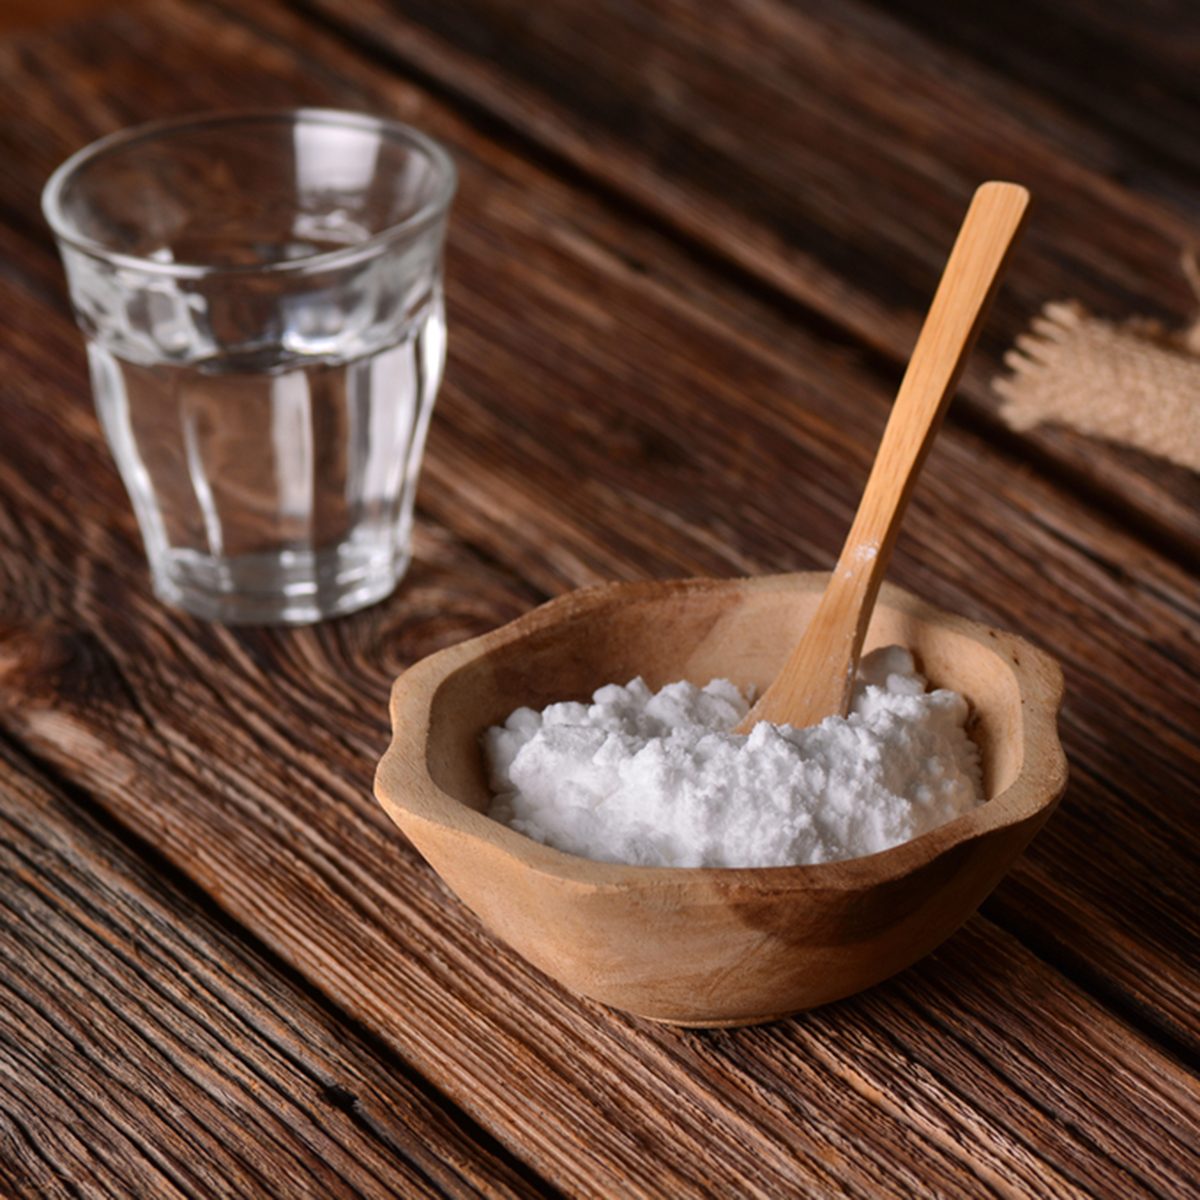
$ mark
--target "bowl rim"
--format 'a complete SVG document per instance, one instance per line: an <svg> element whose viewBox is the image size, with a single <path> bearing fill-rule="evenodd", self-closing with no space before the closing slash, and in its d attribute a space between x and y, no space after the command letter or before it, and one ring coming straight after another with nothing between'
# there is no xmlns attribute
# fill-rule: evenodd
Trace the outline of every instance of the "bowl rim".
<svg viewBox="0 0 1200 1200"><path fill-rule="evenodd" d="M587 891L675 890L701 882L712 885L714 899L739 892L758 895L768 893L854 890L903 878L959 846L1048 813L1066 789L1067 764L1056 726L1064 691L1063 671L1054 659L1020 637L937 608L895 585L884 584L877 604L969 637L1002 658L1016 679L1022 710L1022 756L1020 769L1007 788L983 804L911 840L869 855L818 864L757 867L685 867L639 866L591 860L539 843L474 809L443 790L428 772L425 749L433 699L439 687L466 663L548 625L600 615L613 604L656 599L669 593L718 591L727 589L823 591L828 572L802 572L747 578L616 582L578 589L551 600L496 629L429 655L404 671L393 683L390 704L392 738L375 771L375 796L406 836L410 825L431 827L468 839L483 851L516 860L525 869Z"/></svg>

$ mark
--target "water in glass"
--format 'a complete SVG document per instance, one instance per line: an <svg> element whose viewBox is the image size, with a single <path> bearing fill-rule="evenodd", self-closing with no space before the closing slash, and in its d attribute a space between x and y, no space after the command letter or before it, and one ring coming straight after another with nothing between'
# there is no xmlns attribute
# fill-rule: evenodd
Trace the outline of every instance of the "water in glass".
<svg viewBox="0 0 1200 1200"><path fill-rule="evenodd" d="M294 352L281 360L276 349L189 362L124 360L100 341L90 341L88 351L95 398L104 429L137 513L160 596L206 616L228 619L233 596L239 621L314 620L333 605L346 612L385 595L407 566L414 492L432 403L441 376L445 337L440 297L434 297L403 326L381 342L352 337L310 355Z"/></svg>
<svg viewBox="0 0 1200 1200"><path fill-rule="evenodd" d="M408 564L415 487L431 410L442 373L446 339L442 295L442 242L455 173L443 150L414 130L385 120L322 110L219 115L125 131L79 152L48 183L43 205L59 239L75 311L85 337L98 414L137 515L158 596L199 615L228 622L306 622L356 609L388 595Z"/></svg>

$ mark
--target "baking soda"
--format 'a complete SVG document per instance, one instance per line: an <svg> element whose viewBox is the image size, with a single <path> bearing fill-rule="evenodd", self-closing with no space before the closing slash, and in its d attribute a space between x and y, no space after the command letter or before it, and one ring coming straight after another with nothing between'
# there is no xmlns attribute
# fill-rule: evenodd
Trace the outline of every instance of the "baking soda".
<svg viewBox="0 0 1200 1200"><path fill-rule="evenodd" d="M749 700L729 681L717 678L703 687L677 681L653 693L641 679L597 689L591 703L559 702L539 712L521 707L482 739L494 796L489 815L539 842L594 860L643 865L733 867L808 864L852 858L881 851L922 834L981 803L978 751L964 730L969 706L959 694L942 688L928 691L907 650L892 646L863 657L848 717L831 717L808 729L759 723L747 737L731 732L749 711Z"/></svg>

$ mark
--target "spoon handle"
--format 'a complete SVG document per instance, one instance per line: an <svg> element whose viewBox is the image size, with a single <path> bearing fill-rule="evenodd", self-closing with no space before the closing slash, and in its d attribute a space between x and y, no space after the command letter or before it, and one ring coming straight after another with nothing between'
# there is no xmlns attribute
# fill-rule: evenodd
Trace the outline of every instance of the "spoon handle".
<svg viewBox="0 0 1200 1200"><path fill-rule="evenodd" d="M989 181L978 188L960 230L904 376L849 535L817 611L783 669L739 728L744 733L760 720L806 727L834 714L846 714L866 630L909 497L986 314L1023 221L1030 196L1024 188L1010 183Z"/></svg>

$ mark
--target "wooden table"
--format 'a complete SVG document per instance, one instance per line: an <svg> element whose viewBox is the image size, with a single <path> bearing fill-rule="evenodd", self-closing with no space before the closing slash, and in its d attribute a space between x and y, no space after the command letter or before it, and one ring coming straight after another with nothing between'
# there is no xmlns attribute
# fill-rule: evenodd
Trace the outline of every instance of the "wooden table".
<svg viewBox="0 0 1200 1200"><path fill-rule="evenodd" d="M989 386L1004 349L1044 301L1072 297L1109 316L1145 313L1182 325L1196 303L1177 264L1200 222L1199 18L1192 0L1129 7L1074 0L949 5L932 0L734 1L307 0L298 4L164 0L9 36L0 48L0 1181L4 1195L622 1195L1186 1196L1197 1189L1197 835L1200 492L1193 475L1066 431L1006 432ZM891 577L938 604L1029 636L1062 660L1070 689L1061 722L1073 779L1058 814L976 917L935 955L870 993L774 1026L704 1034L656 1027L566 995L482 931L391 827L369 793L393 677L420 656L510 619L548 597L599 580L827 567L840 543L920 317L974 183L992 175L1026 182L1037 198L1031 226L910 511ZM420 491L415 566L393 599L355 617L295 631L233 630L195 622L152 601L134 520L92 412L82 350L37 194L53 165L95 136L155 115L238 104L365 108L414 122L450 144L462 170L448 253L451 354Z"/></svg>

